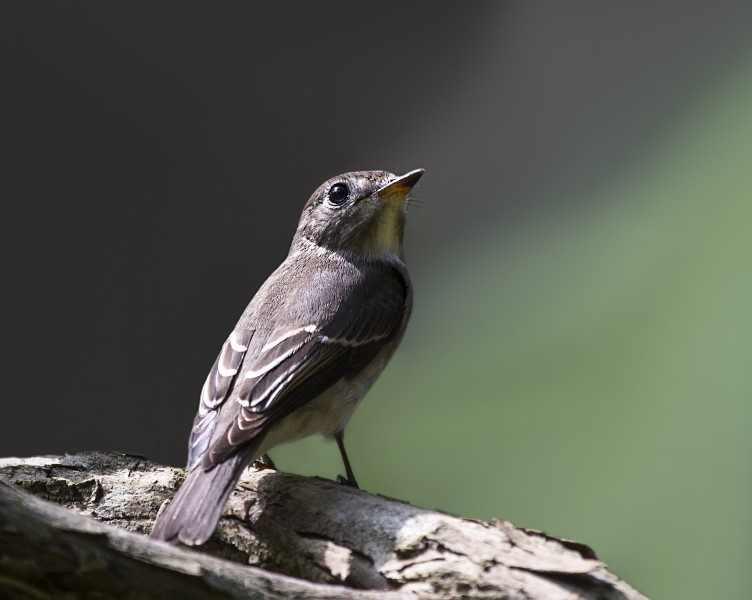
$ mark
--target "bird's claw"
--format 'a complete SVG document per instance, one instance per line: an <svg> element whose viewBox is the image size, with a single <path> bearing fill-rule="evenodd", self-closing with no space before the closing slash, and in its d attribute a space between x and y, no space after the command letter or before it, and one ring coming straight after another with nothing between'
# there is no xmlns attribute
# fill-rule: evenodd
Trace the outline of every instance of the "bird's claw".
<svg viewBox="0 0 752 600"><path fill-rule="evenodd" d="M360 489L357 483L354 479L352 480L342 475L337 475L336 482L341 485L352 487L356 489Z"/></svg>
<svg viewBox="0 0 752 600"><path fill-rule="evenodd" d="M257 470L265 470L269 469L273 470L277 470L274 463L268 454L264 454L252 461L252 467Z"/></svg>

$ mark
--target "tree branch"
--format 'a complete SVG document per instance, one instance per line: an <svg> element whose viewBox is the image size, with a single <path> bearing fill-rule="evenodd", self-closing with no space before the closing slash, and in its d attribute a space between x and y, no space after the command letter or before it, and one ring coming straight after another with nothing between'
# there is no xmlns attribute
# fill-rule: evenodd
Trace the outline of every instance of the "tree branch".
<svg viewBox="0 0 752 600"><path fill-rule="evenodd" d="M162 503L172 497L184 477L182 470L157 465L139 456L94 452L68 456L0 459L0 491L0 596L12 598L52 598L71 591L81 598L121 597L131 593L140 598L372 598L376 599L413 598L606 599L634 600L646 598L612 573L586 546L515 526L504 521L483 522L423 509L316 478L306 478L267 470L246 472L232 495L216 533L208 543L196 550L173 546L145 538Z"/></svg>

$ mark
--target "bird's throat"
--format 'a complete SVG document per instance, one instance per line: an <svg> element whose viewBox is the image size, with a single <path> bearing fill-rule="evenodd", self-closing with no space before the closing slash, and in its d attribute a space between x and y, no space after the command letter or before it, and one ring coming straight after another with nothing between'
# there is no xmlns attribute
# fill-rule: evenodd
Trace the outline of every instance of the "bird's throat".
<svg viewBox="0 0 752 600"><path fill-rule="evenodd" d="M405 221L405 205L404 198L393 196L381 200L381 204L366 226L362 228L362 232L357 241L358 250L365 255L402 255L403 236Z"/></svg>

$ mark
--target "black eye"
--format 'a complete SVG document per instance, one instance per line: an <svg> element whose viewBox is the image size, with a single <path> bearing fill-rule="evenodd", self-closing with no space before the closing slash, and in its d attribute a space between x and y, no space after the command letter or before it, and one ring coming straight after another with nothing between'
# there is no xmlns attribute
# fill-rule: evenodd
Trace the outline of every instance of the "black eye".
<svg viewBox="0 0 752 600"><path fill-rule="evenodd" d="M331 187L328 193L328 200L331 204L336 205L340 205L344 203L349 196L349 191L348 187L344 184L338 183Z"/></svg>

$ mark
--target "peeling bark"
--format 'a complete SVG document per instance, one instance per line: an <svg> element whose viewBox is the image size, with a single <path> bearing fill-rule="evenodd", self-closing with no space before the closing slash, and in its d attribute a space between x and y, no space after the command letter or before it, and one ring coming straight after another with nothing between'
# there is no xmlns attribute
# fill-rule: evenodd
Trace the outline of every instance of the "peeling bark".
<svg viewBox="0 0 752 600"><path fill-rule="evenodd" d="M198 549L185 549L145 538L161 505L172 496L184 478L183 470L160 466L138 456L94 452L68 456L0 459L0 490L0 598L57 598L67 593L76 598L128 597L139 598L405 598L612 599L642 599L646 598L608 570L586 546L517 527L506 521L483 522L420 508L317 478L306 478L267 470L246 472L232 496L213 539Z"/></svg>

